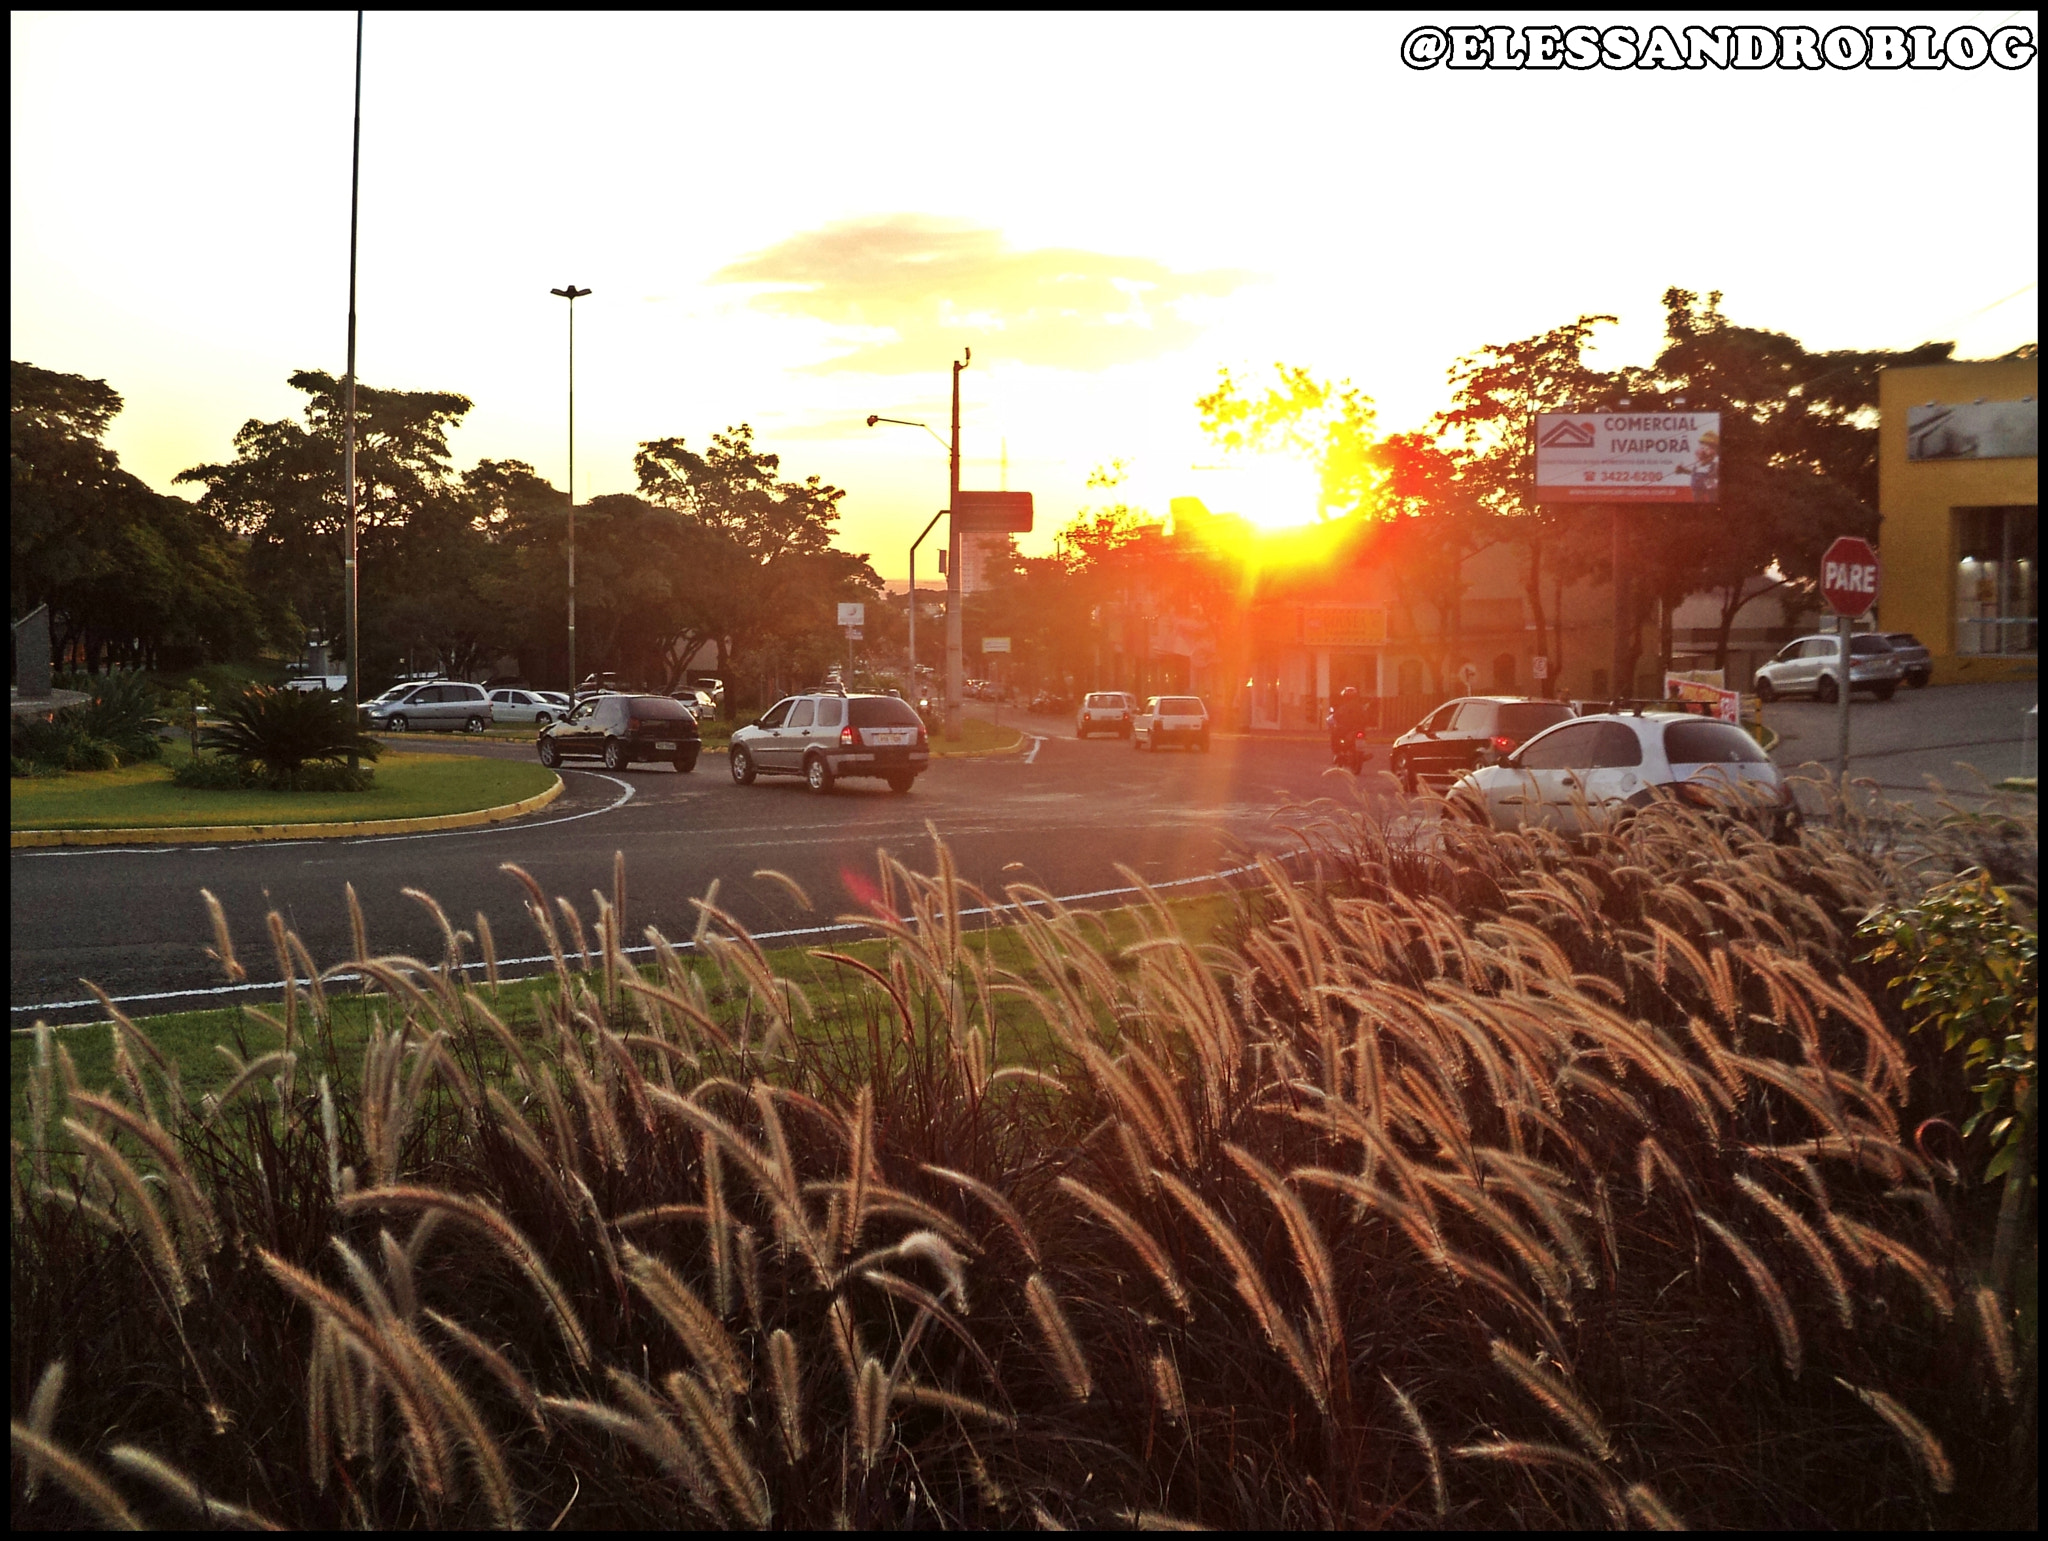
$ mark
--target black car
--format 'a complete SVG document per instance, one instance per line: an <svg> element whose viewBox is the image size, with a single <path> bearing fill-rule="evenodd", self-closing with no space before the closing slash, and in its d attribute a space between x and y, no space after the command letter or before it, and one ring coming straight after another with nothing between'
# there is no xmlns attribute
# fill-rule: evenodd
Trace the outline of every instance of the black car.
<svg viewBox="0 0 2048 1541"><path fill-rule="evenodd" d="M635 694L607 694L580 700L566 718L542 726L536 742L540 763L553 768L569 757L600 758L608 770L620 770L637 761L666 760L680 773L693 772L702 748L697 721L685 705L666 696Z"/></svg>
<svg viewBox="0 0 2048 1541"><path fill-rule="evenodd" d="M1422 777L1453 779L1510 753L1536 734L1575 715L1569 703L1509 696L1462 697L1440 706L1414 728L1396 740L1389 755L1389 768L1411 795Z"/></svg>

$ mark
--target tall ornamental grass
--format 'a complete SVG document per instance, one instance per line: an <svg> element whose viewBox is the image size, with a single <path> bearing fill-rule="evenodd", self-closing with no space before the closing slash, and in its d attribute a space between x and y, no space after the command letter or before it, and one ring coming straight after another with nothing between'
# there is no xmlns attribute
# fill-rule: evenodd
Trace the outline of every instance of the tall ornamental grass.
<svg viewBox="0 0 2048 1541"><path fill-rule="evenodd" d="M143 1030L109 1007L117 1084L80 1086L60 1034L38 1027L27 1123L13 1149L11 1331L15 1525L420 1526L2031 1526L2035 1511L2036 1356L2031 1313L1980 1281L1997 1194L1958 1174L1967 1078L1931 1035L1908 1036L1874 966L1853 963L1857 920L1962 870L2032 851L2032 821L1858 816L1779 848L1703 811L1664 806L1587 845L1453 826L1429 841L1333 802L1291 811L1306 855L1264 864L1227 945L1196 946L1154 900L1134 945L1023 884L1002 895L1031 963L999 968L962 917L987 902L938 848L929 874L882 857L867 949L818 951L829 984L799 987L709 898L691 950L648 929L658 966L634 970L624 868L581 914L513 868L556 978L532 1021L501 1017L493 940L442 917L442 958L378 956L358 914L356 955L320 972L278 914L267 919L277 972L302 981L274 1011L251 1010L229 1085L195 1101ZM369 1042L343 1064L330 1028L343 973L385 992ZM232 978L246 972L219 909L215 952Z"/></svg>

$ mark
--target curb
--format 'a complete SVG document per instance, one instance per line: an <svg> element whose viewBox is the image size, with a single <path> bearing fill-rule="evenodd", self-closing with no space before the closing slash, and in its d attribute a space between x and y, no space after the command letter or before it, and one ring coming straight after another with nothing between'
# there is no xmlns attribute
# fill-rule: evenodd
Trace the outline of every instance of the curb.
<svg viewBox="0 0 2048 1541"><path fill-rule="evenodd" d="M86 830L23 830L10 832L10 848L152 844L222 843L419 833L476 826L520 817L549 805L564 792L564 783L558 774L552 788L519 802L470 812L414 818L318 823Z"/></svg>
<svg viewBox="0 0 2048 1541"><path fill-rule="evenodd" d="M1046 736L1033 734L1023 729L1014 729L1019 735L1018 741L1010 745L991 749L974 750L943 751L936 749L931 750L932 758L989 758L1021 754L1032 739Z"/></svg>

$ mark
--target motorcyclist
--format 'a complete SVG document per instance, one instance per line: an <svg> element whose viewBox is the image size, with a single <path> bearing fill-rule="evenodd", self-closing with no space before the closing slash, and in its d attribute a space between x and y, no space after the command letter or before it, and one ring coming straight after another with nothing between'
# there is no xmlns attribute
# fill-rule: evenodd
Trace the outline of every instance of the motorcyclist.
<svg viewBox="0 0 2048 1541"><path fill-rule="evenodd" d="M1345 686L1341 692L1329 718L1331 744L1333 756L1342 761L1349 756L1356 736L1368 730L1367 716L1358 688L1354 686Z"/></svg>

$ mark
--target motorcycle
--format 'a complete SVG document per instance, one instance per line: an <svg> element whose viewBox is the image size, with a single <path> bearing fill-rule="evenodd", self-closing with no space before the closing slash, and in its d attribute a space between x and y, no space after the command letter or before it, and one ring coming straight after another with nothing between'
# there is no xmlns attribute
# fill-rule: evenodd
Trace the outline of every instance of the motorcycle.
<svg viewBox="0 0 2048 1541"><path fill-rule="evenodd" d="M1333 764L1346 770L1355 776L1362 774L1365 765L1372 757L1372 753L1366 746L1366 735L1362 731L1353 735L1350 740L1334 745Z"/></svg>

